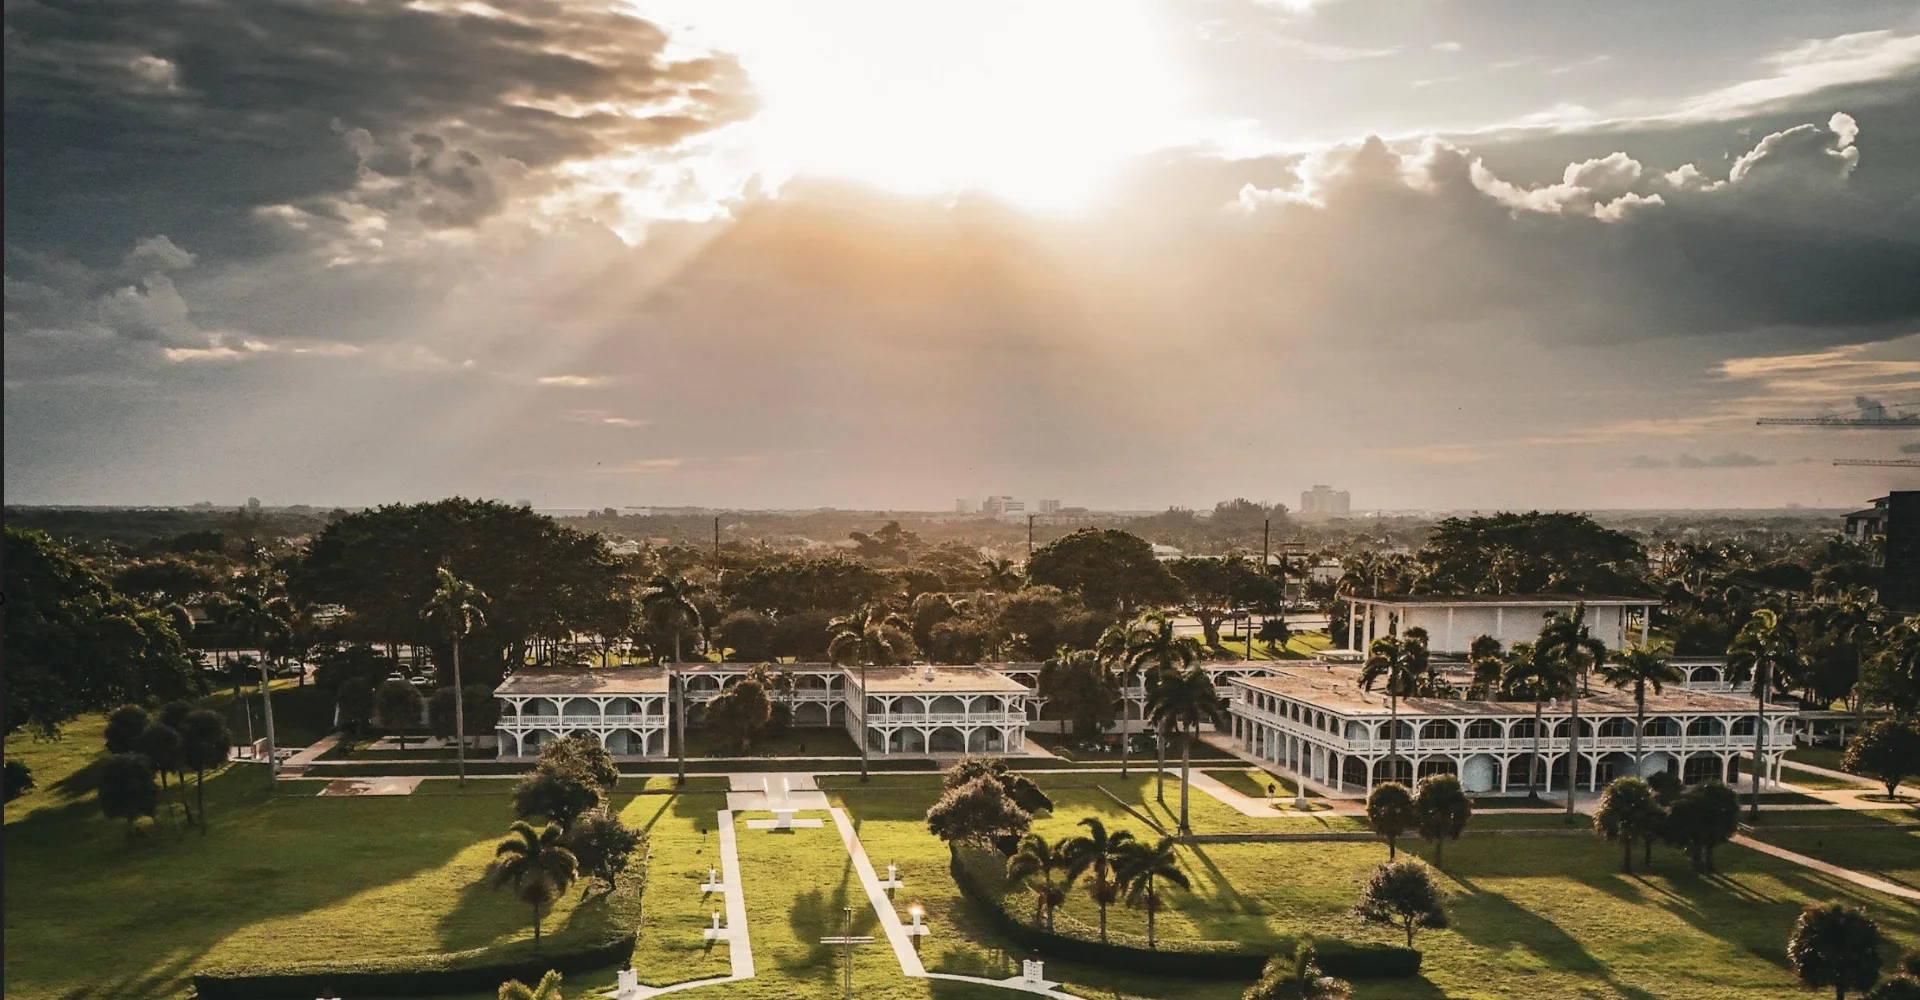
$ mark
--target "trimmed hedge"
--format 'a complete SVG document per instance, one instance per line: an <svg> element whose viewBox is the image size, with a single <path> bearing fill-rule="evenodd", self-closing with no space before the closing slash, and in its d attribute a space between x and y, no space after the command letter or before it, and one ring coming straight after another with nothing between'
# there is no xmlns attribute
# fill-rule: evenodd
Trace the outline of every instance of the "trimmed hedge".
<svg viewBox="0 0 1920 1000"><path fill-rule="evenodd" d="M832 771L858 771L858 759L705 758L688 760L686 768L687 774L719 774L749 772ZM310 765L304 774L308 777L457 776L457 762L433 760L412 762L351 760L344 762L322 761ZM533 757L522 761L468 761L468 775L516 775L531 772L537 761ZM872 760L869 770L877 772L938 772L940 766L932 760ZM658 776L676 774L676 766L672 760L655 763L620 762L616 765L621 774Z"/></svg>
<svg viewBox="0 0 1920 1000"><path fill-rule="evenodd" d="M568 950L511 959L492 958L500 949L488 949L382 962L363 962L312 969L292 968L276 971L203 971L192 976L197 1000L309 1000L317 996L427 997L453 993L492 992L510 978L535 983L550 969L567 974L593 971L630 960L637 935L631 932Z"/></svg>
<svg viewBox="0 0 1920 1000"><path fill-rule="evenodd" d="M1279 942L1269 949L1254 951L1238 941L1169 941L1151 949L1066 935L1034 926L1007 912L998 893L984 884L958 851L953 852L950 866L954 880L963 896L982 910L997 931L1024 949L1068 961L1151 974L1220 979L1258 979L1270 955L1291 949L1292 942ZM1324 973L1349 979L1401 978L1418 975L1422 952L1394 945L1315 936L1313 942Z"/></svg>

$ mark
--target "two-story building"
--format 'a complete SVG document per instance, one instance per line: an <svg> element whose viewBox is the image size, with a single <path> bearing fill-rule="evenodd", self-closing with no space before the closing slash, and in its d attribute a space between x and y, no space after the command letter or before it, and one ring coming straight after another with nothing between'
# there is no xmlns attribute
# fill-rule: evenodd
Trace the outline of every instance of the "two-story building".
<svg viewBox="0 0 1920 1000"><path fill-rule="evenodd" d="M1571 706L1563 701L1545 703L1537 716L1532 702L1408 698L1399 700L1397 714L1384 693L1360 688L1358 667L1330 662L1296 661L1263 676L1233 679L1232 735L1247 752L1338 795L1364 795L1383 780L1410 782L1433 773L1453 773L1473 792L1525 792L1532 785L1543 790L1564 790L1568 755L1575 753ZM1735 759L1752 752L1757 717L1754 703L1744 697L1677 686L1648 695L1638 762L1635 757L1636 708L1631 694L1596 685L1580 699L1575 777L1579 790L1594 791L1618 776L1670 771L1687 781L1736 778ZM1783 752L1791 748L1797 710L1782 705L1765 715L1769 780L1777 780Z"/></svg>
<svg viewBox="0 0 1920 1000"><path fill-rule="evenodd" d="M1428 649L1440 655L1466 655L1475 636L1491 635L1506 646L1518 641L1534 641L1548 618L1584 607L1590 634L1611 649L1646 641L1651 613L1663 602L1648 598L1553 595L1454 595L1422 594L1375 597L1349 597L1347 649L1363 654L1375 638L1420 626L1428 633Z"/></svg>
<svg viewBox="0 0 1920 1000"><path fill-rule="evenodd" d="M986 666L874 667L845 669L848 703L854 707L845 720L848 733L876 753L1023 753L1027 728L1029 691L1022 683Z"/></svg>
<svg viewBox="0 0 1920 1000"><path fill-rule="evenodd" d="M499 703L498 754L504 758L535 756L541 744L577 732L591 733L615 756L647 756L667 753L667 675L661 667L642 666L594 669L524 669L511 675L494 691Z"/></svg>

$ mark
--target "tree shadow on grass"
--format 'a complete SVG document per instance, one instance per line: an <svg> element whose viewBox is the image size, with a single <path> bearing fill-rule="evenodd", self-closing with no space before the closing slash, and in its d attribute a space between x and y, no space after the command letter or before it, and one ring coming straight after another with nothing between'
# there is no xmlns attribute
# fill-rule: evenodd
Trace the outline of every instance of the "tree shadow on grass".
<svg viewBox="0 0 1920 1000"><path fill-rule="evenodd" d="M1603 979L1618 995L1633 1000L1657 1000L1656 995L1636 986L1620 982L1614 976L1610 967L1590 953L1585 946L1555 923L1498 892L1484 888L1464 876L1453 874L1451 879L1468 893L1453 903L1457 911L1451 924L1455 934L1478 947L1498 954L1518 944L1536 955L1553 968Z"/></svg>

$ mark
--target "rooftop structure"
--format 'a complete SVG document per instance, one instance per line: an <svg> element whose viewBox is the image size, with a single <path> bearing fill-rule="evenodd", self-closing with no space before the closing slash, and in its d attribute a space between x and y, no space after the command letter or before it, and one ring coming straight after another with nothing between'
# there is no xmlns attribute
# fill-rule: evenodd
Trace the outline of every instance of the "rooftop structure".
<svg viewBox="0 0 1920 1000"><path fill-rule="evenodd" d="M1430 651L1445 655L1464 655L1475 637L1489 634L1505 645L1535 639L1546 619L1584 606L1591 634L1610 649L1622 648L1631 641L1645 642L1651 612L1663 602L1653 598L1568 595L1441 595L1426 594L1376 597L1349 597L1348 651L1364 652L1375 638L1415 627L1426 629Z"/></svg>

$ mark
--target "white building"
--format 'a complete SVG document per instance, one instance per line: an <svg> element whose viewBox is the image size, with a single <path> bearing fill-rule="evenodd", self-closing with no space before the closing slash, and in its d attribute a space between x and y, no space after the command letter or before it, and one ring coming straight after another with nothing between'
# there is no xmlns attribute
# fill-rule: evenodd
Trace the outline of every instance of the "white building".
<svg viewBox="0 0 1920 1000"><path fill-rule="evenodd" d="M1650 613L1662 603L1657 599L1560 595L1405 595L1386 597L1349 597L1348 650L1363 654L1374 638L1420 627L1427 631L1430 651L1445 655L1465 655L1474 637L1490 634L1504 645L1536 639L1546 619L1585 606L1585 621L1594 637L1610 649L1620 649L1631 641L1645 643Z"/></svg>
<svg viewBox="0 0 1920 1000"><path fill-rule="evenodd" d="M1059 513L1062 508L1062 501L1055 499L1043 499L1038 501L1037 506L1037 512L1044 515L1051 515Z"/></svg>
<svg viewBox="0 0 1920 1000"><path fill-rule="evenodd" d="M1563 791L1567 757L1573 750L1571 710L1565 701L1543 707L1537 745L1533 703L1408 698L1399 700L1397 741L1390 730L1393 712L1383 692L1361 690L1357 666L1294 660L1262 677L1233 678L1232 735L1246 751L1332 795L1362 796L1384 779L1410 783L1432 773L1455 773L1470 792L1526 792L1530 761L1536 788ZM1634 760L1635 705L1631 694L1597 686L1581 698L1576 782L1582 791L1595 791L1619 776L1668 770L1686 781L1738 778L1732 762L1753 750L1755 706L1745 698L1678 687L1648 695L1641 767ZM1782 753L1791 747L1798 712L1784 707L1766 716L1769 781L1778 781Z"/></svg>
<svg viewBox="0 0 1920 1000"><path fill-rule="evenodd" d="M1345 516L1351 513L1350 495L1348 491L1335 491L1326 485L1316 485L1301 494L1299 513L1306 515L1337 516Z"/></svg>
<svg viewBox="0 0 1920 1000"><path fill-rule="evenodd" d="M655 666L591 669L523 669L506 678L494 693L501 707L497 729L499 756L504 758L534 756L542 743L577 732L591 733L615 756L661 755L667 753L666 671Z"/></svg>
<svg viewBox="0 0 1920 1000"><path fill-rule="evenodd" d="M1025 513L1025 503L1010 496L990 496L982 503L981 512L988 517L999 517L1011 514Z"/></svg>
<svg viewBox="0 0 1920 1000"><path fill-rule="evenodd" d="M846 729L857 742L864 738L869 751L879 754L964 753L1024 753L1029 691L1025 686L997 671L981 666L868 667L844 669L850 703L865 709L848 714Z"/></svg>

